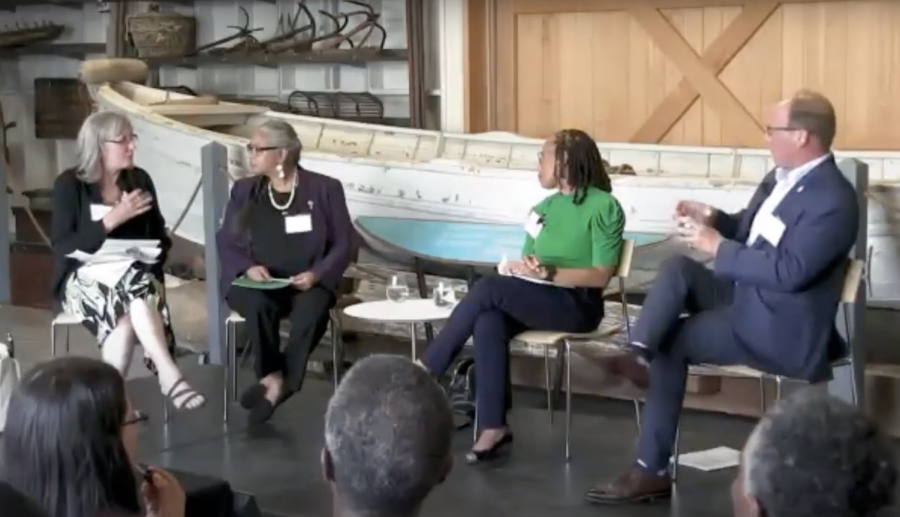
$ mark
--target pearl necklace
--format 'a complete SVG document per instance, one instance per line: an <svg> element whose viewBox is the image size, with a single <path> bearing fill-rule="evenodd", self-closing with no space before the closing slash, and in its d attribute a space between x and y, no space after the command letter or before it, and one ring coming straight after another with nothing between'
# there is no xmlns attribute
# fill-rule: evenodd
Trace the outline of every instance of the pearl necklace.
<svg viewBox="0 0 900 517"><path fill-rule="evenodd" d="M295 172L293 177L292 186L288 200L284 205L279 205L276 201L274 195L274 191L271 180L268 185L268 194L272 207L280 211L285 215L287 214L287 210L293 203L298 184L298 174Z"/></svg>

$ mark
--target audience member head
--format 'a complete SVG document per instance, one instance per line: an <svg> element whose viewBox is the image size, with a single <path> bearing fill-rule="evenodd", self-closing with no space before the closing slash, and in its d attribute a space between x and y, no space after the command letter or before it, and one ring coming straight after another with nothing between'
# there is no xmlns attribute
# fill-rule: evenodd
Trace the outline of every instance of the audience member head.
<svg viewBox="0 0 900 517"><path fill-rule="evenodd" d="M135 454L137 439L135 425L137 421L126 397L123 378L114 367L100 361L83 357L71 356L39 364L25 375L10 400L2 445L4 461L2 465L4 478L15 488L35 501L52 517L75 517L96 516L105 511L136 513L140 511L136 483L131 460Z"/></svg>
<svg viewBox="0 0 900 517"><path fill-rule="evenodd" d="M278 177L281 173L288 174L294 171L299 161L302 148L301 142L294 128L286 121L279 119L271 119L258 127L253 134L247 147L248 162L253 173L265 175L270 178Z"/></svg>
<svg viewBox="0 0 900 517"><path fill-rule="evenodd" d="M545 141L539 158L539 181L542 187L548 189L556 188L563 192L572 192L575 196L575 203L579 204L583 201L587 188L592 186L607 192L612 192L611 182L596 143L586 132L576 129L564 129Z"/></svg>
<svg viewBox="0 0 900 517"><path fill-rule="evenodd" d="M49 517L47 513L42 509L32 500L5 482L0 481L0 512L0 516L7 517Z"/></svg>
<svg viewBox="0 0 900 517"><path fill-rule="evenodd" d="M810 388L781 402L760 421L748 440L742 453L739 474L732 486L735 517L874 517L891 504L897 478L896 466L889 446L873 422L854 406Z"/></svg>
<svg viewBox="0 0 900 517"><path fill-rule="evenodd" d="M766 129L767 142L774 162L779 167L792 169L830 152L836 133L836 116L834 108L829 100L821 94L810 90L801 90L792 97L779 103L769 113Z"/></svg>
<svg viewBox="0 0 900 517"><path fill-rule="evenodd" d="M325 477L331 483L336 514L371 517L410 517L416 514L425 498L448 474L452 466L451 443L454 426L450 407L442 390L426 371L402 356L375 355L364 359L350 369L329 403L325 421L325 447L322 458Z"/></svg>
<svg viewBox="0 0 900 517"><path fill-rule="evenodd" d="M89 183L98 182L105 175L111 175L134 166L134 155L137 138L128 117L118 113L109 111L95 112L87 117L80 128L77 138L77 152L79 159L78 177L82 180Z"/></svg>

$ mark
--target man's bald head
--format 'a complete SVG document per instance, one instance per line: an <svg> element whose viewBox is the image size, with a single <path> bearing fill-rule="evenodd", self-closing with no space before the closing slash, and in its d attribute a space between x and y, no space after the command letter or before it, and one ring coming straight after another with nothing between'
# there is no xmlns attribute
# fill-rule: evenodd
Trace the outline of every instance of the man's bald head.
<svg viewBox="0 0 900 517"><path fill-rule="evenodd" d="M790 98L780 102L768 114L766 130L768 146L776 166L788 169L792 169L830 152L836 133L836 115L831 102L822 94L809 90L801 90Z"/></svg>
<svg viewBox="0 0 900 517"><path fill-rule="evenodd" d="M836 115L833 105L823 94L810 90L801 90L788 100L788 126L804 130L812 137L816 139L824 151L830 150L836 134Z"/></svg>

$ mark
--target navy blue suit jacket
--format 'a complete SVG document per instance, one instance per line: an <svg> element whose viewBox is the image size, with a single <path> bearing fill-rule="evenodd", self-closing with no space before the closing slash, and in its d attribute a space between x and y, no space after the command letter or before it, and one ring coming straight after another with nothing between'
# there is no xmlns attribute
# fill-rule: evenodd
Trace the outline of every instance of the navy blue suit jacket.
<svg viewBox="0 0 900 517"><path fill-rule="evenodd" d="M311 270L317 275L319 284L331 290L338 290L345 271L351 262L353 250L353 228L346 201L343 186L338 180L312 171L300 170L301 177L299 186L313 203L311 211L313 222L311 234L318 245L316 252L317 258ZM262 177L255 176L238 180L233 184L221 227L216 236L220 265L220 288L223 295L227 294L233 280L258 263L236 233L236 220L240 211L254 195L259 196L262 201L268 203Z"/></svg>
<svg viewBox="0 0 900 517"><path fill-rule="evenodd" d="M776 247L761 236L750 245L746 244L754 217L776 183L774 171L769 173L755 193L746 209L737 214L717 213L716 228L724 237L714 261L716 276L732 280L735 286L732 313L734 332L749 354L774 373L812 381L826 380L831 374L830 362L840 357L846 346L835 329L835 320L850 251L856 242L859 229L859 208L855 190L838 168L833 157L829 157L799 181L775 209L774 214L786 227Z"/></svg>

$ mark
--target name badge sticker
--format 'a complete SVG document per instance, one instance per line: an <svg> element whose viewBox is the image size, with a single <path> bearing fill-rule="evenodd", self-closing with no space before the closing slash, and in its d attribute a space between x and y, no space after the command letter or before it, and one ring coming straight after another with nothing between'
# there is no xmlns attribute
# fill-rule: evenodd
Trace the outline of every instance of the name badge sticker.
<svg viewBox="0 0 900 517"><path fill-rule="evenodd" d="M537 238L542 229L543 225L543 218L538 214L532 210L529 214L524 225L525 231L533 238Z"/></svg>
<svg viewBox="0 0 900 517"><path fill-rule="evenodd" d="M106 205L100 204L91 204L90 209L91 221L98 221L104 218L107 214L111 212L112 207Z"/></svg>
<svg viewBox="0 0 900 517"><path fill-rule="evenodd" d="M313 227L311 214L299 214L297 215L285 216L285 232L288 234L306 233L312 231Z"/></svg>

